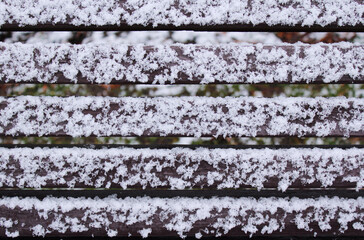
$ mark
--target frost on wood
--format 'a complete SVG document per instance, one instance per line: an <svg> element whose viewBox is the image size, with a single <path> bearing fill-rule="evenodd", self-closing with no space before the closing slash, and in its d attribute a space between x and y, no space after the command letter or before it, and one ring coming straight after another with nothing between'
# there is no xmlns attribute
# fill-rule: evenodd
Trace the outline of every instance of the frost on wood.
<svg viewBox="0 0 364 240"><path fill-rule="evenodd" d="M288 233L292 234L292 229L298 229L300 234L312 236L316 234L320 236L327 234L336 235L344 235L347 230L358 233L363 232L364 216L364 199L361 197L354 199L320 197L315 199L281 198L213 198L209 199L191 198L175 198L167 199L143 197L122 199L114 197L109 197L104 199L76 198L58 198L48 197L42 200L34 198L13 198L5 197L0 199L0 234L8 236L51 236L55 234L65 236L150 236L173 236L177 233L180 237L189 236L217 236L228 235L232 229L235 234L244 235L263 235Z"/></svg>
<svg viewBox="0 0 364 240"><path fill-rule="evenodd" d="M51 44L10 44L0 43L0 81L7 82L29 82L52 83L58 82L73 83L152 83L156 84L175 83L277 83L318 82L333 83L341 81L352 82L359 81L364 83L364 46L347 43L306 45L302 44L289 44L277 46L261 45L241 45L237 44L212 46L194 45L147 46L139 45L132 46L122 45L116 45L106 46L89 44L85 45Z"/></svg>
<svg viewBox="0 0 364 240"><path fill-rule="evenodd" d="M239 98L181 97L138 98L84 97L45 97L21 96L10 98L0 97L0 135L34 135L43 136L48 135L65 136L163 136L221 136L225 137L234 136L313 136L364 136L364 99L338 97L334 98L263 98L243 97Z"/></svg>
<svg viewBox="0 0 364 240"><path fill-rule="evenodd" d="M194 150L186 148L160 149L144 149L123 148L101 149L69 148L56 148L52 149L44 148L16 148L12 149L0 148L0 187L34 188L49 187L69 187L124 188L168 188L177 189L200 188L213 188L222 189L231 188L252 187L260 189L264 187L275 188L284 191L290 187L341 187L355 187L359 190L364 187L364 149L351 148L347 149L312 149L296 148L271 150L273 149L213 149L199 148Z"/></svg>
<svg viewBox="0 0 364 240"><path fill-rule="evenodd" d="M8 23L21 25L52 24L70 24L78 26L83 25L87 26L94 25L100 26L109 25L150 25L154 26L167 25L181 26L190 24L197 25L251 24L256 25L260 24L297 26L311 26L315 25L326 26L332 24L336 24L340 26L347 25L351 26L364 23L363 15L364 7L363 1L347 0L272 0L268 1L254 0L221 0L217 1L195 0L180 0L176 1L164 0L127 0L123 1L111 0L106 1L86 0L41 1L27 0L2 0L0 4L0 26Z"/></svg>

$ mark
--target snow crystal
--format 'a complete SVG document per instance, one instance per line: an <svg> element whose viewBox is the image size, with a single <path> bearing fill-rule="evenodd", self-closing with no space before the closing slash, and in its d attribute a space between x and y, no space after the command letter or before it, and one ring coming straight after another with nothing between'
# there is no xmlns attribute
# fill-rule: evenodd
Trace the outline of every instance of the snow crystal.
<svg viewBox="0 0 364 240"><path fill-rule="evenodd" d="M147 228L143 229L139 231L138 231L143 238L147 238L148 236L152 231L152 229L150 228Z"/></svg>
<svg viewBox="0 0 364 240"><path fill-rule="evenodd" d="M196 137L207 136L221 136L225 137L234 136L280 136L284 135L297 136L309 136L313 135L322 136L339 135L348 137L362 134L364 127L364 99L338 97L332 98L287 98L279 97L275 98L233 97L220 98L200 97L178 97L140 98L126 97L122 98L102 97L48 97L21 96L10 98L0 97L0 133L13 136L22 135L43 135L96 136L113 136L117 135L126 136L171 136L175 135Z"/></svg>
<svg viewBox="0 0 364 240"><path fill-rule="evenodd" d="M108 238L109 237L113 237L117 236L118 232L119 231L113 230L111 230L111 229L107 231ZM101 227L101 223L100 225L99 229Z"/></svg>
<svg viewBox="0 0 364 240"><path fill-rule="evenodd" d="M25 0L2 0L0 4L0 26L7 23L18 24L22 26L48 23L57 24L69 23L77 26L84 25L118 25L122 24L133 25L151 25L155 27L162 25L171 25L178 26L191 24L204 25L243 24L251 24L256 25L264 23L270 25L289 25L310 26L315 25L326 26L331 24L346 25L358 25L364 23L363 15L364 11L364 6L361 1L345 0L289 0L272 1L250 0L226 0L212 1L200 0L188 1L182 0L178 1L164 0L127 0L123 1L111 0L106 1L86 0L65 0L61 2L54 0L43 1Z"/></svg>
<svg viewBox="0 0 364 240"><path fill-rule="evenodd" d="M157 188L166 187L177 189L215 187L219 189L249 187L261 189L265 187L275 187L283 191L298 182L304 185L316 184L322 187L329 187L338 181L344 183L352 183L358 190L364 186L364 173L363 169L364 149L357 148L343 149L336 148L330 149L315 148L311 149L299 148L277 149L211 149L203 148L191 149L178 147L170 149L126 148L97 149L75 148L17 148L9 149L0 147L0 187L36 188L47 187L75 187L122 188L126 189L138 186L145 188ZM272 178L276 181L273 185L269 183ZM9 169L16 169L18 170L9 172Z"/></svg>
<svg viewBox="0 0 364 240"><path fill-rule="evenodd" d="M9 232L6 228L5 234L7 237L14 238L19 237L19 231Z"/></svg>
<svg viewBox="0 0 364 240"><path fill-rule="evenodd" d="M351 224L356 230L362 231L363 227L364 211L364 200L361 196L355 199L321 197L313 199L283 198L231 198L227 197L221 198L214 197L209 199L197 198L156 198L144 197L120 199L112 196L103 199L77 198L61 198L47 197L42 200L35 198L16 198L6 197L0 198L0 206L7 214L0 213L0 228L10 232L21 228L24 232L38 236L44 236L51 234L70 232L76 236L88 232L92 233L104 229L110 234L120 236L125 235L146 237L155 230L160 231L164 229L172 233L176 233L181 237L188 235L199 237L202 232L212 236L226 234L232 229L241 229L242 233L249 235L258 234L268 234L294 228L310 231L309 225L317 225L319 229L319 234L328 231L333 226L338 227L337 232L344 233ZM43 215L33 216L44 211L48 212L49 219L43 222ZM68 205L72 207L66 210L62 209L62 205ZM13 221L12 227L3 223L7 221ZM17 218L17 213L28 217ZM91 225L96 221L100 224L96 227ZM78 228L81 224L84 228Z"/></svg>
<svg viewBox="0 0 364 240"><path fill-rule="evenodd" d="M44 238L46 231L46 229L41 225L39 224L37 225L32 228L33 232L33 235L36 236L43 236Z"/></svg>
<svg viewBox="0 0 364 240"><path fill-rule="evenodd" d="M350 43L324 44L284 44L276 46L266 45L227 44L215 45L158 45L152 46L136 45L132 46L124 45L98 45L90 44L80 45L58 44L14 44L0 43L0 80L7 82L31 82L50 83L57 82L62 75L70 83L76 83L83 79L91 83L103 84L128 82L133 83L152 83L157 84L190 82L205 83L242 83L305 82L309 83L321 80L326 83L334 83L347 76L354 81L364 79L364 46Z"/></svg>
<svg viewBox="0 0 364 240"><path fill-rule="evenodd" d="M202 234L200 233L196 233L195 236L196 239L200 239L202 236Z"/></svg>

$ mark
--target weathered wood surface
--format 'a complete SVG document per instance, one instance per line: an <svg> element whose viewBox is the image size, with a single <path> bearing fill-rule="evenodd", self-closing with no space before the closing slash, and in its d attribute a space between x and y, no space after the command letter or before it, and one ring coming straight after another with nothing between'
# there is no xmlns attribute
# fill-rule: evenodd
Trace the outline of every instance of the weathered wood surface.
<svg viewBox="0 0 364 240"><path fill-rule="evenodd" d="M364 148L358 148L343 149L337 148L327 149L317 148L309 149L299 148L277 149L239 149L225 148L209 149L201 147L195 149L181 148L163 149L137 148L126 148L95 149L79 148L0 148L0 188L96 188L141 189L221 189L254 188L260 189L267 188L273 188L282 191L292 188L354 188L358 190L364 186L364 179L361 169L364 169Z"/></svg>
<svg viewBox="0 0 364 240"><path fill-rule="evenodd" d="M280 46L260 45L222 45L214 46L192 45L175 45L169 46L115 45L105 46L88 44L84 45L52 44L41 45L37 44L12 44L0 43L0 82L7 83L66 83L111 84L189 84L228 83L232 84L277 83L364 83L364 45L346 44L318 44L314 45L300 44L288 44Z"/></svg>
<svg viewBox="0 0 364 240"><path fill-rule="evenodd" d="M179 26L167 25L160 25L154 28L150 23L146 26L137 24L130 26L126 23L118 25L109 25L99 26L95 25L87 26L82 25L76 26L69 23L61 24L46 23L33 26L31 25L26 25L22 26L18 24L12 24L6 23L1 26L1 31L165 31L191 31L232 32L364 32L364 24L361 23L354 26L340 26L336 24L332 24L325 26L316 25L310 26L304 26L298 25L290 26L279 24L272 26L265 24L259 24L255 25L251 24L224 24L203 26L195 24L189 24Z"/></svg>
<svg viewBox="0 0 364 240"><path fill-rule="evenodd" d="M197 198L127 198L123 199L112 197L102 199L78 198L56 198L50 197L40 200L33 198L6 198L0 198L0 236L129 236L197 236L245 236L254 235L285 236L289 235L310 236L363 236L364 199L360 197L355 199L319 197L314 199L280 198L213 198L209 199Z"/></svg>
<svg viewBox="0 0 364 240"><path fill-rule="evenodd" d="M364 31L363 8L363 2L359 0L329 1L315 0L303 2L299 1L283 1L285 2L250 0L217 1L213 2L205 1L172 1L166 0L132 1L126 0L98 1L94 0L86 1L65 1L61 3L54 1L41 1L23 0L17 1L5 0L0 3L0 28L5 31L34 30L42 31L47 30L73 30L190 30L231 31L354 31Z"/></svg>
<svg viewBox="0 0 364 240"><path fill-rule="evenodd" d="M0 197L18 197L22 198L27 197L34 197L38 199L43 199L51 196L54 197L69 197L80 198L84 197L91 198L106 198L111 196L115 196L119 198L135 198L140 197L163 198L178 198L182 197L189 198L199 198L226 197L239 198L243 197L256 199L273 197L280 198L296 198L301 199L325 197L337 197L354 199L360 197L364 197L364 190L357 191L354 189L332 188L328 189L321 188L305 189L289 189L284 192L273 189L263 189L259 191L251 188L235 189L189 189L185 190L155 189L129 189L125 190L121 189L113 189L75 188L71 189L65 188L38 189L24 188L19 189L13 188L0 188Z"/></svg>
<svg viewBox="0 0 364 240"><path fill-rule="evenodd" d="M339 97L335 98L262 98L242 97L238 98L182 97L138 98L125 97L121 98L99 97L46 97L22 96L9 98L0 98L0 134L7 136L35 135L40 136L179 136L191 136L196 137L207 136L222 137L237 136L320 136L364 136L364 99Z"/></svg>

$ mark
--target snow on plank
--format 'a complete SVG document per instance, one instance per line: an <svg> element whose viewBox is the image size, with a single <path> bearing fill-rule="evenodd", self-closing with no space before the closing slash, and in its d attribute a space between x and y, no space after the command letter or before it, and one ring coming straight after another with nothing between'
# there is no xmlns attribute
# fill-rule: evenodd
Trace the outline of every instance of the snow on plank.
<svg viewBox="0 0 364 240"><path fill-rule="evenodd" d="M232 0L211 1L201 0L190 1L150 0L126 0L122 1L114 0L105 1L87 0L65 0L60 3L59 1L3 0L0 4L0 27L4 30L135 30L160 29L167 30L186 30L259 31L363 31L364 21L363 17L364 5L362 1L356 0L314 0L308 1L294 0L286 1Z"/></svg>
<svg viewBox="0 0 364 240"><path fill-rule="evenodd" d="M364 199L360 197L355 199L322 197L313 199L284 198L213 198L209 199L195 198L151 198L147 197L122 199L114 197L109 197L104 199L78 198L60 198L48 197L42 200L35 198L12 198L6 197L0 199L0 236L14 237L19 236L110 236L131 236L154 237L163 236L191 236L199 238L203 236L238 236L263 235L284 236L288 235L313 236L325 236L329 235L344 236L364 236Z"/></svg>
<svg viewBox="0 0 364 240"><path fill-rule="evenodd" d="M364 187L364 158L364 149L353 148L345 149L323 149L317 148L311 149L299 148L277 149L215 149L199 148L195 149L181 148L164 149L134 148L91 149L83 148L0 148L0 188L107 188L138 188L149 189L153 188L184 189L221 189L244 188L277 188L282 191L292 188L314 188L325 187L354 188L358 190Z"/></svg>
<svg viewBox="0 0 364 240"><path fill-rule="evenodd" d="M124 45L116 45L106 46L89 44L85 45L53 44L12 44L0 43L0 82L7 83L77 83L114 84L137 83L149 84L232 83L364 83L364 45L346 43L330 44L285 44L277 46L263 45L244 45L238 44L213 46L209 45L164 45L150 46L136 45L132 46Z"/></svg>
<svg viewBox="0 0 364 240"><path fill-rule="evenodd" d="M196 137L207 136L221 137L238 136L320 136L364 136L364 99L339 97L329 98L265 98L243 97L237 98L229 97L223 98L201 97L173 97L139 98L125 97L121 98L103 97L52 97L20 96L18 97L0 98L0 135L12 136L34 135L39 136L184 136L192 136Z"/></svg>

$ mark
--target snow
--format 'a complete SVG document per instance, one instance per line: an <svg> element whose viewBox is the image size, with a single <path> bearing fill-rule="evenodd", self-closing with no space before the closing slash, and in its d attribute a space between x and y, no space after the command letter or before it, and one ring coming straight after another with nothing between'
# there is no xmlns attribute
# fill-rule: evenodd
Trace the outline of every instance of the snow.
<svg viewBox="0 0 364 240"><path fill-rule="evenodd" d="M177 234L181 237L185 237L189 233L199 237L207 233L218 236L229 233L230 230L237 227L247 235L258 234L268 234L284 230L291 227L301 229L315 234L310 227L317 224L321 232L331 230L338 234L343 233L351 227L362 232L364 215L364 200L361 196L355 199L321 197L309 199L287 198L231 198L227 197L221 198L214 197L209 199L197 198L157 198L143 197L122 199L113 196L102 199L80 198L63 198L47 197L42 200L30 197L25 198L11 197L0 198L0 207L9 214L4 215L0 213L0 227L5 230L9 237L14 236L13 231L21 227L22 231L31 233L37 236L45 236L52 233L78 233L98 231L105 229L109 236L114 236L120 234L146 237L155 231L166 230ZM28 217L17 218L20 213ZM38 220L31 220L30 216Z"/></svg>
<svg viewBox="0 0 364 240"><path fill-rule="evenodd" d="M73 188L79 186L102 188L121 188L126 189L138 186L144 188L165 188L178 189L207 188L228 189L249 186L260 190L273 179L277 182L276 187L283 192L296 182L306 185L313 183L318 183L325 188L333 186L334 182L338 183L354 183L357 190L364 187L364 170L364 149L357 148L343 149L336 148L330 149L315 148L311 149L300 148L278 149L211 149L203 148L191 149L178 147L170 149L154 149L144 148L138 149L126 148L97 149L75 148L17 148L9 149L0 147L0 187L39 188L53 186ZM14 172L8 169L18 169Z"/></svg>
<svg viewBox="0 0 364 240"><path fill-rule="evenodd" d="M141 98L125 97L121 98L105 97L50 97L20 96L9 98L0 97L0 123L0 133L13 136L22 135L37 135L41 136L59 134L64 134L75 137L80 136L143 136L169 136L174 135L194 137L209 136L220 136L224 137L235 136L239 137L250 136L277 136L281 135L298 136L316 135L320 137L332 135L342 135L346 137L359 133L364 130L364 99L339 97L327 98L286 98L282 97L272 98L237 97L214 98L210 97L169 97Z"/></svg>
<svg viewBox="0 0 364 240"><path fill-rule="evenodd" d="M43 44L49 41L64 43L71 37L71 33L40 33L27 44L0 44L0 78L4 81L29 82L35 79L43 83L55 83L57 72L61 72L75 84L78 80L77 76L81 75L93 83L107 84L114 79L130 82L176 83L180 72L187 73L187 81L197 77L201 83L253 83L290 81L294 83L303 80L310 84L320 77L327 83L336 83L344 74L356 79L363 78L364 46L347 43L307 45L301 44L277 46L240 44L224 45L156 45L171 42L165 38L168 32L127 34L128 38L119 41L145 42L151 39L154 46L113 44L102 47L103 41L115 41L111 38L98 40L99 44L76 45L60 44ZM70 188L79 183L91 186L108 188L114 183L125 190L137 183L144 188L151 187L169 186L173 189L189 189L203 181L202 189L214 185L219 189L238 188L243 183L261 190L270 178L278 178L277 188L285 192L296 180L306 185L316 181L324 188L332 186L335 181L355 183L357 191L364 187L363 149L239 149L204 149L189 150L184 148L164 149L137 149L127 148L98 150L74 148L40 149L18 148L12 149L0 148L0 186L41 188L48 183L65 185ZM276 98L272 99L236 98L139 98L123 98L71 97L26 97L0 98L0 133L11 135L53 134L62 131L71 136L141 135L145 133L178 134L199 137L212 132L214 136L257 136L263 126L267 126L266 132L271 135L282 134L305 136L313 133L319 136L326 136L338 131L346 136L364 129L364 99L328 98ZM198 228L192 234L199 238L209 233L219 236L238 226L245 234L268 234L284 230L291 224L317 235L310 227L314 224L322 231L334 230L339 234L351 229L364 231L364 198L351 199L322 197L314 199L282 198L213 198L209 199L189 198L124 198L109 197L105 199L47 197L42 200L32 198L2 197L0 203L0 227L7 237L19 237L24 229L35 236L46 236L51 233L81 233L103 229L109 237L119 236L127 228L117 226L135 226L134 232L127 235L147 237L156 232L156 221L165 220L162 227L183 237L193 228ZM341 26L363 24L364 5L361 1L339 0L286 0L250 1L252 6L247 6L247 0L197 1L183 1L155 0L135 0L117 1L73 0L55 1L5 0L0 2L0 26L9 23L17 23L22 26L51 22L55 24L68 22L75 25L137 24L158 26L168 24L179 26L189 24L209 25L220 24L238 24L299 25L304 26L337 24ZM247 39L240 33L194 33L176 32L171 34L174 41L195 41L202 44ZM249 69L248 59L253 53L261 69ZM260 34L257 40L277 43L275 36ZM162 176L167 169L171 169L179 176L174 178ZM161 68L166 69L151 79L149 72ZM343 111L336 120L327 119L338 110ZM213 219L213 224L203 227L199 224L207 219ZM17 218L20 211L28 211L29 218ZM74 210L81 212L78 216L72 215ZM133 71L126 63L133 62ZM266 63L278 62L274 67ZM49 219L39 223L36 219ZM143 57L149 48L148 58ZM95 40L97 33L88 40ZM145 108L151 109L149 113L144 112ZM209 172L200 172L207 167ZM182 48L182 54L175 49ZM95 66L95 59L101 62ZM125 55L131 49L130 56Z"/></svg>
<svg viewBox="0 0 364 240"><path fill-rule="evenodd" d="M96 25L100 26L107 25L120 25L124 23L128 25L151 25L155 27L170 24L176 26L192 24L203 25L240 24L251 24L255 25L264 23L268 25L289 25L310 26L315 25L326 26L332 24L338 24L338 26L363 24L364 5L360 1L346 0L278 0L261 1L257 0L223 0L217 1L197 0L193 1L187 0L172 1L168 0L127 0L122 2L115 0L65 0L61 2L54 0L43 1L25 0L5 0L0 2L0 26L9 23L15 23L21 26L49 23L56 24L70 23L77 26L84 25Z"/></svg>
<svg viewBox="0 0 364 240"><path fill-rule="evenodd" d="M233 44L201 45L185 45L181 44L144 46L140 44L136 45L94 44L75 45L65 44L17 44L0 43L0 79L6 82L29 82L52 83L57 82L60 72L72 83L77 83L81 77L92 83L107 84L112 81L119 82L164 84L168 83L195 82L204 84L209 83L256 83L305 82L310 83L322 79L326 83L334 83L340 80L344 76L348 76L355 80L361 80L364 76L364 45L347 43L327 44L282 44L275 46L271 45Z"/></svg>
<svg viewBox="0 0 364 240"><path fill-rule="evenodd" d="M143 229L139 231L138 231L142 237L143 238L147 238L148 236L152 231L152 229L150 228L145 228L147 229Z"/></svg>

